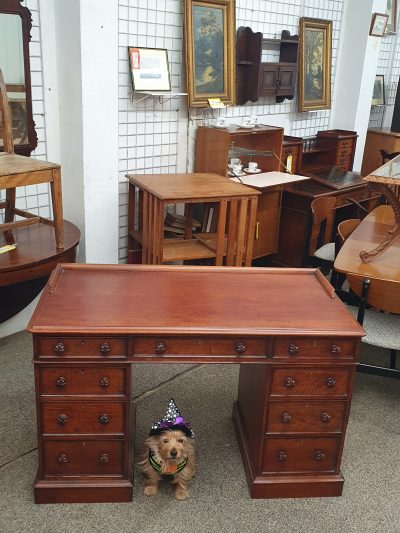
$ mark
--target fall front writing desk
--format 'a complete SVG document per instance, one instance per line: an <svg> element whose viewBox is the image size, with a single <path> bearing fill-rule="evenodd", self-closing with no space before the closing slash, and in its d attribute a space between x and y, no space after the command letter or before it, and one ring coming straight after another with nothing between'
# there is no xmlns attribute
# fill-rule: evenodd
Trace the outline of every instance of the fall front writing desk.
<svg viewBox="0 0 400 533"><path fill-rule="evenodd" d="M28 327L33 336L36 389L39 462L34 488L36 503L129 501L132 497L133 445L134 424L130 421L130 364L135 362L150 363L240 363L238 398L234 406L233 417L251 496L255 498L325 496L340 496L343 483L340 464L362 329L337 298L325 278L315 269L289 269L120 265L89 265L67 264L58 266L51 276Z"/></svg>

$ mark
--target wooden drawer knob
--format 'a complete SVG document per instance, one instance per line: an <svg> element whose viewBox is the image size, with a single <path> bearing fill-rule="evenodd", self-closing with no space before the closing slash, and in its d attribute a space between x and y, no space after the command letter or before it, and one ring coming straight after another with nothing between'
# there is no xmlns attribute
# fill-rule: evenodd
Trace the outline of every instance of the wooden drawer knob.
<svg viewBox="0 0 400 533"><path fill-rule="evenodd" d="M64 354L65 350L65 346L64 343L61 342L54 344L53 351L56 353L60 355Z"/></svg>
<svg viewBox="0 0 400 533"><path fill-rule="evenodd" d="M68 459L65 453L62 453L58 456L57 461L60 464L66 464L68 461Z"/></svg>
<svg viewBox="0 0 400 533"><path fill-rule="evenodd" d="M292 418L292 415L289 414L291 413L285 412L281 414L281 420L283 423L287 423L291 422Z"/></svg>
<svg viewBox="0 0 400 533"><path fill-rule="evenodd" d="M101 454L99 458L99 462L102 464L107 464L109 461L109 455L107 454Z"/></svg>
<svg viewBox="0 0 400 533"><path fill-rule="evenodd" d="M325 381L327 387L332 388L334 388L336 386L336 382L335 378L331 377L327 377Z"/></svg>
<svg viewBox="0 0 400 533"><path fill-rule="evenodd" d="M110 352L111 348L110 344L107 342L105 342L101 344L99 348L100 353L104 354L108 354Z"/></svg>
<svg viewBox="0 0 400 533"><path fill-rule="evenodd" d="M288 353L291 355L295 355L299 352L299 348L298 346L294 344L290 344L288 348Z"/></svg>
<svg viewBox="0 0 400 533"><path fill-rule="evenodd" d="M62 426L64 426L68 421L68 416L65 414L60 414L57 419L57 423Z"/></svg>
<svg viewBox="0 0 400 533"><path fill-rule="evenodd" d="M336 354L337 354L341 353L342 349L340 346L333 344L331 348L331 353L335 355Z"/></svg>
<svg viewBox="0 0 400 533"><path fill-rule="evenodd" d="M329 423L331 419L331 416L327 413L322 413L320 417L321 421L325 423Z"/></svg>
<svg viewBox="0 0 400 533"><path fill-rule="evenodd" d="M317 461L323 461L325 458L325 453L321 450L316 450L314 453L314 459Z"/></svg>
<svg viewBox="0 0 400 533"><path fill-rule="evenodd" d="M164 343L162 342L158 342L155 347L155 350L157 354L161 354L165 352L166 351L166 347Z"/></svg>
<svg viewBox="0 0 400 533"><path fill-rule="evenodd" d="M296 384L295 378L289 377L285 379L284 383L287 388L293 388Z"/></svg>
<svg viewBox="0 0 400 533"><path fill-rule="evenodd" d="M287 460L288 456L286 451L284 450L279 450L277 453L277 460L280 462L285 462Z"/></svg>
<svg viewBox="0 0 400 533"><path fill-rule="evenodd" d="M110 385L110 381L108 377L104 376L99 381L99 386L103 388L105 388L109 386Z"/></svg>
<svg viewBox="0 0 400 533"><path fill-rule="evenodd" d="M108 424L110 420L110 419L109 415L105 414L101 414L99 417L99 422L104 425Z"/></svg>
<svg viewBox="0 0 400 533"><path fill-rule="evenodd" d="M246 349L246 347L244 343L239 341L235 343L235 349L238 354L242 354L245 353Z"/></svg>
<svg viewBox="0 0 400 533"><path fill-rule="evenodd" d="M59 388L63 388L65 387L67 383L65 377L61 376L56 380L56 387Z"/></svg>

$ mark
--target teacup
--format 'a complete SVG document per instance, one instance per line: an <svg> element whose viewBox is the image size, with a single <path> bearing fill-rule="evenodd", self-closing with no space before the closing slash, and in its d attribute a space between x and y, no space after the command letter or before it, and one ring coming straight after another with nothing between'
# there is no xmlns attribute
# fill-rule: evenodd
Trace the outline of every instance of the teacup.
<svg viewBox="0 0 400 533"><path fill-rule="evenodd" d="M258 123L258 116L254 115L252 115L249 117L250 123L252 126L256 126Z"/></svg>
<svg viewBox="0 0 400 533"><path fill-rule="evenodd" d="M231 170L233 174L237 175L241 175L243 170L243 166L240 164L234 164L236 165L231 165Z"/></svg>
<svg viewBox="0 0 400 533"><path fill-rule="evenodd" d="M253 125L249 117L244 117L242 120L242 127L247 128L253 127Z"/></svg>
<svg viewBox="0 0 400 533"><path fill-rule="evenodd" d="M228 124L227 123L226 119L223 117L218 117L216 121L216 127L223 128L227 127Z"/></svg>
<svg viewBox="0 0 400 533"><path fill-rule="evenodd" d="M238 158L231 158L230 161L230 166L237 165L241 165L241 160Z"/></svg>
<svg viewBox="0 0 400 533"><path fill-rule="evenodd" d="M249 162L248 165L248 170L252 172L253 172L257 171L258 167L258 163L256 162Z"/></svg>

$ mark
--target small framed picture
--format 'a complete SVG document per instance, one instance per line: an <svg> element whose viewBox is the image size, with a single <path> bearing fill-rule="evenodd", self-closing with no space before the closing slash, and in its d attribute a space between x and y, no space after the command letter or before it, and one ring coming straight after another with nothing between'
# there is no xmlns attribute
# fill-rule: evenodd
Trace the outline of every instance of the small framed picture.
<svg viewBox="0 0 400 533"><path fill-rule="evenodd" d="M387 14L375 13L374 13L372 18L370 30L369 35L374 36L382 37L384 35L388 21L389 16Z"/></svg>
<svg viewBox="0 0 400 533"><path fill-rule="evenodd" d="M135 91L171 91L169 68L168 55L167 49L163 49L136 47L129 47L129 58L133 89Z"/></svg>
<svg viewBox="0 0 400 533"><path fill-rule="evenodd" d="M385 103L384 82L384 75L376 75L376 78L374 84L372 103L371 105L375 106L380 105L384 105Z"/></svg>

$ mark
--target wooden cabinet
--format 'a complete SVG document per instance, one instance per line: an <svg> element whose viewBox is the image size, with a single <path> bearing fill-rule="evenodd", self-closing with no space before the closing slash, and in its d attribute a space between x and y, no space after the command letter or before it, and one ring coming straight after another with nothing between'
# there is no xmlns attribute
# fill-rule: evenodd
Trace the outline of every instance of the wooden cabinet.
<svg viewBox="0 0 400 533"><path fill-rule="evenodd" d="M373 128L368 129L364 151L361 173L364 177L383 165L382 157L380 153L380 149L386 149L389 153L400 152L400 133L390 131L390 128Z"/></svg>
<svg viewBox="0 0 400 533"><path fill-rule="evenodd" d="M201 127L197 128L195 159L195 172L214 172L226 176L230 157L237 156L241 159L242 164L246 167L248 162L252 160L256 161L263 172L280 170L281 164L281 155L283 135L283 129L271 126L258 126L252 129L247 129L236 127L221 129L209 127ZM255 239L253 247L253 258L261 257L277 252L282 186L267 188L258 199Z"/></svg>
<svg viewBox="0 0 400 533"><path fill-rule="evenodd" d="M280 39L273 39L263 38L260 32L255 33L248 27L240 27L237 32L236 58L237 64L237 105L245 104L249 100L255 102L259 96L275 96L278 103L282 102L286 99L293 99L295 93L298 67L298 47L299 41L298 36L291 36L287 30L283 30ZM262 62L262 51L270 48L275 49L279 46L279 62Z"/></svg>
<svg viewBox="0 0 400 533"><path fill-rule="evenodd" d="M315 138L304 140L304 144L302 158L302 174L306 173L318 168L324 167L335 166L344 171L352 170L353 166L357 137L357 133L353 131L335 129L319 131Z"/></svg>

